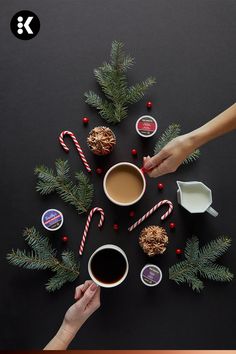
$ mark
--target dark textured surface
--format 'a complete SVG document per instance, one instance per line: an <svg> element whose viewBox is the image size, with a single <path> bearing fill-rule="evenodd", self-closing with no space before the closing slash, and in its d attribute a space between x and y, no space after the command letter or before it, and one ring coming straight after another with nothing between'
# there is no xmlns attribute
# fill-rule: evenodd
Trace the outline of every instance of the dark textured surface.
<svg viewBox="0 0 236 354"><path fill-rule="evenodd" d="M157 136L172 122L180 122L185 132L197 127L233 103L235 99L235 34L236 1L226 0L145 1L137 0L116 1L106 0L46 1L0 0L1 65L0 70L1 150L1 275L0 310L1 326L0 349L26 349L43 347L57 329L67 308L73 301L74 284L70 284L54 294L48 294L43 288L49 274L24 270L8 265L4 257L11 248L24 248L21 232L24 227L34 225L45 233L40 224L40 217L45 208L56 207L64 213L65 222L62 230L49 236L60 246L59 237L64 233L71 237L67 247L77 250L86 217L76 215L75 210L54 197L42 198L35 192L35 178L32 172L36 164L44 163L52 167L55 157L69 158L73 171L84 168L70 142L71 152L66 156L57 141L58 134L65 129L75 131L93 167L101 165L104 169L121 160L134 161L129 150L134 147L138 149L138 158L135 162L140 165L143 154L152 153L156 137L144 144L136 134L133 126L136 118L146 112L144 100L130 109L128 119L114 129L118 139L118 144L113 154L104 159L95 159L86 147L85 140L90 129L103 123L97 114L86 106L83 100L83 92L96 86L91 71L107 58L112 39L124 40L127 49L136 59L136 64L129 77L131 82L141 80L150 75L157 76L158 85L149 91L148 98L154 102L152 113L160 123ZM129 235L126 230L129 223L128 210L110 205L102 192L102 178L93 174L96 193L93 205L104 207L107 219L102 233L97 232L95 219L91 228L81 266L80 283L87 279L87 263L89 255L99 246L106 243L116 243L125 250L130 262L130 270L126 283L114 289L102 291L102 307L81 330L70 348L97 349L176 349L185 348L228 349L236 347L235 331L236 313L236 283L222 284L207 282L205 290L198 296L186 286L178 286L168 280L168 267L176 262L175 247L184 247L185 239L195 233L203 243L223 234L233 236L233 245L229 253L223 257L223 262L236 273L235 210L235 132L204 146L200 160L195 165L181 168L174 174L160 178L166 187L161 194L156 188L157 180L148 181L147 194L135 208L139 217L163 197L174 201L175 210L171 219L177 223L176 233L170 234L170 244L167 253L153 261L163 269L164 279L159 287L150 289L144 287L139 280L140 269L148 260L138 246L137 239L140 228ZM176 179L204 181L213 191L213 206L221 213L217 219L207 215L192 216L177 206L176 198ZM29 41L21 41L13 36L9 27L11 17L22 8L34 11L41 21L41 29L37 37ZM156 213L144 225L159 223L161 211ZM90 125L84 128L80 120L85 114L90 117ZM116 234L111 227L116 220L120 225L120 231Z"/></svg>

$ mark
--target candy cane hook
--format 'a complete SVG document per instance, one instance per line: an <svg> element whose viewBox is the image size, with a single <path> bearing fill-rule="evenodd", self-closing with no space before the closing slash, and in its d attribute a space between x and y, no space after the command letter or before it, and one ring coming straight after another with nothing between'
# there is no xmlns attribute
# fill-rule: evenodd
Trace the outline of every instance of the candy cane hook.
<svg viewBox="0 0 236 354"><path fill-rule="evenodd" d="M82 238L81 243L79 248L79 252L80 256L82 256L84 248L85 242L88 232L91 221L92 218L94 213L98 211L99 213L100 211L100 219L98 225L99 228L102 227L104 220L104 212L102 208L96 207L92 209L89 214L86 222L85 227Z"/></svg>
<svg viewBox="0 0 236 354"><path fill-rule="evenodd" d="M64 137L65 135L69 135L72 139L74 143L82 161L88 172L91 172L91 169L80 146L75 136L72 132L68 131L62 131L59 137L59 141L64 150L67 152L70 150L64 142Z"/></svg>
<svg viewBox="0 0 236 354"><path fill-rule="evenodd" d="M172 212L173 208L173 203L168 200L162 200L151 209L142 217L138 220L131 226L128 229L128 231L132 231L134 229L139 225L146 219L161 206L165 204L166 204L170 207L169 208L166 213L165 213L161 216L161 220L163 220Z"/></svg>

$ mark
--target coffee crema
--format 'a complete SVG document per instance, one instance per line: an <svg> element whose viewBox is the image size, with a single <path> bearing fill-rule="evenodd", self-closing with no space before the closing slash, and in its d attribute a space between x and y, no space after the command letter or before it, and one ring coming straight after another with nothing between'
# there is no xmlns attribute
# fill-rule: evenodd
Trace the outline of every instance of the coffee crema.
<svg viewBox="0 0 236 354"><path fill-rule="evenodd" d="M91 270L94 277L99 281L105 284L112 284L118 282L123 277L125 273L127 268L127 264L125 259L123 255L118 251L114 249L104 249L97 252L93 257L91 261Z"/></svg>
<svg viewBox="0 0 236 354"><path fill-rule="evenodd" d="M118 202L123 203L130 203L136 200L141 194L143 190L144 185L143 180L139 173L136 169L131 166L121 165L113 169L109 174L106 181L106 188L108 193L111 198Z"/></svg>

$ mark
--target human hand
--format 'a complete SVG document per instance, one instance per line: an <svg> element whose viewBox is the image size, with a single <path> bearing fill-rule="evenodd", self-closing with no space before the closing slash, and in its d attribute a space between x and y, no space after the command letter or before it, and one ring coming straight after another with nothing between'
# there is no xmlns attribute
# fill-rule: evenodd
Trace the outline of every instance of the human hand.
<svg viewBox="0 0 236 354"><path fill-rule="evenodd" d="M173 139L167 144L159 153L152 157L144 157L144 163L143 167L150 177L157 177L173 172L175 172L189 154L194 151L195 148L190 134L186 134Z"/></svg>
<svg viewBox="0 0 236 354"><path fill-rule="evenodd" d="M83 284L77 287L76 286L74 297L76 301L66 312L62 326L63 328L72 333L76 333L83 324L100 306L100 288L96 284L89 280Z"/></svg>
<svg viewBox="0 0 236 354"><path fill-rule="evenodd" d="M73 339L76 334L85 321L100 307L100 288L96 284L91 281L86 281L85 283L77 287L76 286L74 297L76 301L67 311L62 324L58 331L51 341L47 344L44 350L65 350Z"/></svg>

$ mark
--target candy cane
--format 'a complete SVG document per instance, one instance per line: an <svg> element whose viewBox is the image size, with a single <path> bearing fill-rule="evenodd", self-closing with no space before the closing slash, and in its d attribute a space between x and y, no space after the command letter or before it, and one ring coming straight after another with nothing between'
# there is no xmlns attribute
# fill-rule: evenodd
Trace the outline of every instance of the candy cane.
<svg viewBox="0 0 236 354"><path fill-rule="evenodd" d="M69 150L69 149L64 142L64 140L63 139L65 135L69 135L72 139L80 156L80 157L88 172L91 172L91 169L80 146L75 136L72 132L68 131L62 131L59 137L59 141L65 151L68 152Z"/></svg>
<svg viewBox="0 0 236 354"><path fill-rule="evenodd" d="M169 207L168 211L161 216L161 220L163 220L172 212L173 208L173 203L168 200L162 200L151 209L142 217L131 226L128 229L128 231L132 231L134 229L139 225L146 219L161 206L165 204L169 205Z"/></svg>
<svg viewBox="0 0 236 354"><path fill-rule="evenodd" d="M104 220L104 213L103 209L98 207L94 207L90 212L87 219L81 242L79 249L79 253L81 257L82 256L85 243L85 242L88 232L92 217L93 217L93 215L96 211L100 212L100 220L98 224L99 229L101 227L102 227Z"/></svg>

